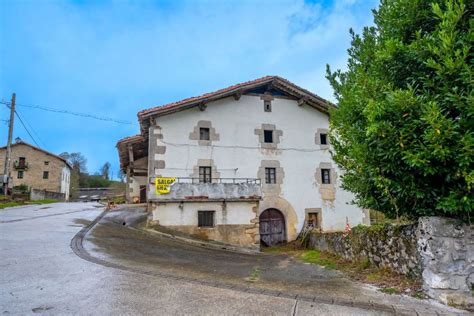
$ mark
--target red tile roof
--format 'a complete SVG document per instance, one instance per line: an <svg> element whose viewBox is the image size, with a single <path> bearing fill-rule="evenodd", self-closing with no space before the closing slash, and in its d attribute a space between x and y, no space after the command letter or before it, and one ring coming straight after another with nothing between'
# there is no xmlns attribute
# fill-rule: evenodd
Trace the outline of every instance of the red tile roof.
<svg viewBox="0 0 474 316"><path fill-rule="evenodd" d="M185 104L198 101L203 100L210 97L219 95L228 92L250 85L261 83L266 81L270 81L277 76L266 76L261 78L233 85L213 92L202 94L204 95L187 98L180 101L174 102L144 110L137 113L139 118L147 114L157 111L159 111L179 106Z"/></svg>
<svg viewBox="0 0 474 316"><path fill-rule="evenodd" d="M117 146L122 144L124 143L135 142L144 141L144 139L142 135L138 134L138 135L129 136L121 139L118 141L117 142Z"/></svg>
<svg viewBox="0 0 474 316"><path fill-rule="evenodd" d="M145 116L149 114L158 113L171 109L186 105L193 103L197 103L213 97L225 96L244 88L266 83L275 80L278 82L283 84L292 90L307 95L315 100L319 103L324 104L327 106L332 106L332 104L326 100L311 92L294 84L286 79L278 76L266 76L258 79L236 84L213 92L212 92L178 101L155 107L138 112L138 116L139 122Z"/></svg>

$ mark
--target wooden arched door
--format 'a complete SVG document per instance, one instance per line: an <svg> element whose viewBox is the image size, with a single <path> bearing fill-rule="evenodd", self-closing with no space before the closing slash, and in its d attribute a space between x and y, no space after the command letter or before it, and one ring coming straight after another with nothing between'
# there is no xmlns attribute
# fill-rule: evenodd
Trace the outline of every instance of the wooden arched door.
<svg viewBox="0 0 474 316"><path fill-rule="evenodd" d="M261 213L259 220L259 225L260 241L263 246L272 246L286 241L285 220L283 214L279 210L275 209L268 209Z"/></svg>

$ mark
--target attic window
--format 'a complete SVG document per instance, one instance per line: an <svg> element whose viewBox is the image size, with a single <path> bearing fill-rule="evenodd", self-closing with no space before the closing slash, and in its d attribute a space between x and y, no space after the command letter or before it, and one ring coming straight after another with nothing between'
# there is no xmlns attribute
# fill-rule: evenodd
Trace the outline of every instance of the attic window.
<svg viewBox="0 0 474 316"><path fill-rule="evenodd" d="M264 100L264 111L266 112L270 112L272 111L271 104L271 100Z"/></svg>
<svg viewBox="0 0 474 316"><path fill-rule="evenodd" d="M200 138L198 139L203 140L210 140L210 129L208 128L201 127L200 130Z"/></svg>
<svg viewBox="0 0 474 316"><path fill-rule="evenodd" d="M326 145L328 144L327 139L327 134L323 133L321 133L320 136L320 144L322 145Z"/></svg>
<svg viewBox="0 0 474 316"><path fill-rule="evenodd" d="M264 143L273 143L273 131L271 130L264 130Z"/></svg>

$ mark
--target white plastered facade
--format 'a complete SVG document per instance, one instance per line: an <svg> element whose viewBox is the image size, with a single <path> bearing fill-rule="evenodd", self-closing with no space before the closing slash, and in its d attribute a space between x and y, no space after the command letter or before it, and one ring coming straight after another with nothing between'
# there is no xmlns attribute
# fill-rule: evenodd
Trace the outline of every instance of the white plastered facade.
<svg viewBox="0 0 474 316"><path fill-rule="evenodd" d="M277 162L282 180L278 188L266 189L265 179L262 179L263 200L258 203L259 210L257 216L267 208L275 208L281 210L286 219L287 240L295 239L305 223L305 215L308 209L319 209L321 220L320 224L323 231L340 231L345 229L347 221L350 226L368 222L367 213L349 202L354 198L352 194L340 188L339 176L341 172L332 160L328 146L322 146L315 141L318 131L329 129L329 116L308 105L299 106L296 100L276 96L271 104L272 112L265 112L263 102L258 95L242 95L238 101L231 97L207 103L204 111L194 108L155 118L156 124L150 131L163 136L149 146L166 146L164 154L155 154L152 159L165 162L165 168L151 170L150 178L158 175L166 177L189 177L197 165L199 160L211 160L221 178L257 178L263 161ZM165 207L153 206L153 219L166 226L181 225L196 225L197 218L196 209L213 209L212 205L200 205L196 203L187 209L191 210L188 215L183 215L178 203L174 203ZM189 137L200 121L209 121L219 136L219 140L213 140L211 144L203 145ZM272 124L278 133L278 142L275 149L262 147L261 140L256 130ZM251 208L244 208L240 211L234 207L231 215L227 214L227 224L248 223ZM331 170L331 186L318 183L318 171L329 166ZM214 208L218 208L218 203L214 203ZM154 190L152 184L149 189Z"/></svg>

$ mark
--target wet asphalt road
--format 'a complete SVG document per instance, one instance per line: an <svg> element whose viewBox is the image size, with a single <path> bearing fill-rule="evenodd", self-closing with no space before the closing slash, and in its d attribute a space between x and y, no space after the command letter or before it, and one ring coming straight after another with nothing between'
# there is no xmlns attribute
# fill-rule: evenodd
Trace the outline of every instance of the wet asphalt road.
<svg viewBox="0 0 474 316"><path fill-rule="evenodd" d="M146 234L122 225L123 221L138 210L110 212L88 232L81 245L90 258L97 258L97 263L85 260L74 253L70 246L71 239L85 226L89 225L103 211L95 203L58 203L50 205L22 207L0 210L0 251L1 255L0 296L0 311L3 315L46 314L54 315L75 314L103 315L118 314L153 314L158 315L181 314L222 315L230 314L323 315L371 315L394 314L389 309L385 311L327 303L327 300L315 301L256 294L255 291L243 292L241 288L262 289L284 293L308 293L313 296L346 299L373 300L387 306L395 306L399 312L404 308L414 314L416 309L421 314L447 314L453 311L441 306L408 298L389 296L348 281L333 272L328 272L321 268L294 262L284 257L268 255L245 255L206 249L186 244L167 238ZM257 282L248 282L248 278L257 267L259 271ZM210 282L210 286L201 284L200 280ZM235 289L226 289L221 285L227 285Z"/></svg>

